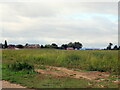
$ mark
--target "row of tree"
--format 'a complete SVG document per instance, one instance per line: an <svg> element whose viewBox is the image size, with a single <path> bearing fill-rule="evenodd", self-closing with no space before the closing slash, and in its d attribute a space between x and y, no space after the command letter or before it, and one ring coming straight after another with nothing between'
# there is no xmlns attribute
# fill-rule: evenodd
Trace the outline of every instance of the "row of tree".
<svg viewBox="0 0 120 90"><path fill-rule="evenodd" d="M5 48L10 48L8 47L9 45L7 43L6 39L4 44L1 43L0 46L0 48L7 49ZM20 44L18 45L10 45L17 48L24 48L24 46Z"/></svg>
<svg viewBox="0 0 120 90"><path fill-rule="evenodd" d="M82 48L83 45L79 42L75 42L73 43L71 42L67 44L62 44L59 48L57 44L53 43L50 45L51 44L44 45L46 46L41 45L41 48L50 48L61 49L65 49L69 48L78 49Z"/></svg>
<svg viewBox="0 0 120 90"><path fill-rule="evenodd" d="M51 44L41 45L40 48L50 48L61 49L65 49L70 48L79 50L79 49L83 47L82 43L78 42L74 42L74 43L71 42L67 44L63 44L60 46L56 45L58 44L53 43ZM110 43L109 44L104 50L120 50L120 46L114 45L114 46L112 45L114 44ZM5 43L1 45L1 48L8 48L7 42L5 39ZM26 45L29 45L27 44L24 46L20 44L19 45L15 45L16 48L25 48ZM111 47L113 46L113 47L114 48Z"/></svg>
<svg viewBox="0 0 120 90"><path fill-rule="evenodd" d="M105 50L120 50L120 46L114 45L114 46L113 45L114 44L110 43L109 44ZM114 47L112 48L112 46Z"/></svg>
<svg viewBox="0 0 120 90"><path fill-rule="evenodd" d="M53 43L51 44L41 45L40 48L50 48L61 49L65 49L69 48L78 49L82 48L83 45L79 42L75 42L73 43L71 42L67 44L63 44L60 46L56 45L58 44ZM24 48L29 44L27 44L24 46L20 44L19 45L15 45L16 48ZM8 48L7 41L5 39L5 44L2 45L2 48Z"/></svg>

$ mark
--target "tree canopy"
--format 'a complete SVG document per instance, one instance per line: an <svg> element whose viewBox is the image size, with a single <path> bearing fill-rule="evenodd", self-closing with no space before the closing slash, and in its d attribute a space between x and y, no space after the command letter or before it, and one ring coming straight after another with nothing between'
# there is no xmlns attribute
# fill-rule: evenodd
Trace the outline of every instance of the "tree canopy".
<svg viewBox="0 0 120 90"><path fill-rule="evenodd" d="M5 39L5 43L4 48L7 48L8 47L7 42Z"/></svg>

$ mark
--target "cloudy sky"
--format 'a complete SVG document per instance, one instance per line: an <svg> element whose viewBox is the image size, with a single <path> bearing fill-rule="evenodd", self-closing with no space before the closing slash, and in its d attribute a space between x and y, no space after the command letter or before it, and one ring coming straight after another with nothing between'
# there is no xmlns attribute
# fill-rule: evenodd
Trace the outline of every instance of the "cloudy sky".
<svg viewBox="0 0 120 90"><path fill-rule="evenodd" d="M66 2L62 1L64 2L1 2L0 5L0 25L1 29L0 32L1 34L0 39L4 44L4 40L8 40L8 44L20 44L33 43L44 44L42 45L48 44L55 43L59 45L71 42L73 42L77 41L82 43L84 47L95 48L105 48L108 44L110 42L114 43L112 44L117 44L118 40L118 3L116 2Z"/></svg>

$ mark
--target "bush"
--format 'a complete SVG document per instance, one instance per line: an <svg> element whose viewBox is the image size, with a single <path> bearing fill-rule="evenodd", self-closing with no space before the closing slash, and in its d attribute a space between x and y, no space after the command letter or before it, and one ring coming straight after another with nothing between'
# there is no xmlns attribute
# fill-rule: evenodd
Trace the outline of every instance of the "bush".
<svg viewBox="0 0 120 90"><path fill-rule="evenodd" d="M105 72L108 71L102 68L97 67L90 65L85 69L88 71L96 71Z"/></svg>
<svg viewBox="0 0 120 90"><path fill-rule="evenodd" d="M16 62L7 66L8 68L8 69L16 71L26 70L30 70L34 69L34 66L29 64L25 62Z"/></svg>

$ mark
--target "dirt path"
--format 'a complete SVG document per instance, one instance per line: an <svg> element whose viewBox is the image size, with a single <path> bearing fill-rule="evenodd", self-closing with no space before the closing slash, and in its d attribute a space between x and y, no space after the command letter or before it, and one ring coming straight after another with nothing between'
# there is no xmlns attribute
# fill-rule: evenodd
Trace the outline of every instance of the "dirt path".
<svg viewBox="0 0 120 90"><path fill-rule="evenodd" d="M109 81L111 80L107 78L111 75L109 73L105 72L91 71L85 71L77 70L77 71L73 69L69 69L62 67L47 66L40 65L35 65L35 67L38 66L37 67L41 66L46 68L42 69L35 69L35 71L43 74L50 74L55 77L67 77L79 79L82 78L90 80L100 81L104 81L105 80ZM27 88L27 87L22 86L19 84L11 83L7 81L1 80L3 81L0 81L1 84L2 82L2 88ZM116 83L120 83L119 79L118 79L112 82ZM26 89L28 90L30 89Z"/></svg>
<svg viewBox="0 0 120 90"><path fill-rule="evenodd" d="M2 88L27 88L25 87L24 87L19 84L14 84L4 80L3 80L1 81L0 82L1 84L2 82Z"/></svg>
<svg viewBox="0 0 120 90"><path fill-rule="evenodd" d="M45 67L47 68L45 69L35 69L35 71L43 74L50 74L56 77L65 77L66 76L67 77L74 78L78 79L83 78L90 80L102 81L107 80L109 81L111 79L106 78L109 77L110 74L106 72L91 71L79 71L81 70L77 71L76 71L72 69L71 70L63 67L58 67L48 66L44 66ZM42 64L37 66L43 66ZM116 81L117 83L119 82L117 81Z"/></svg>

